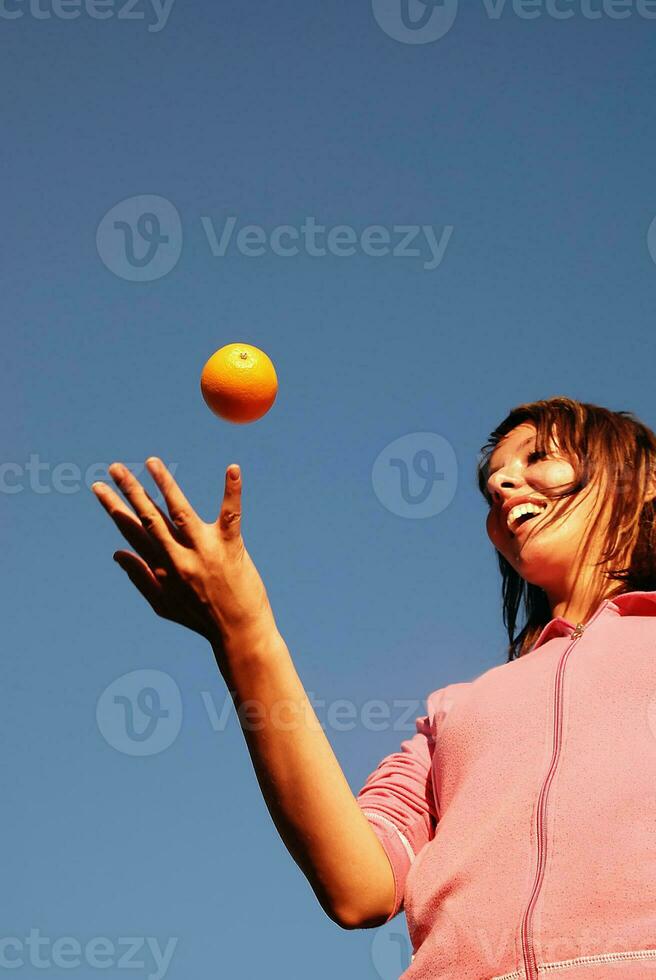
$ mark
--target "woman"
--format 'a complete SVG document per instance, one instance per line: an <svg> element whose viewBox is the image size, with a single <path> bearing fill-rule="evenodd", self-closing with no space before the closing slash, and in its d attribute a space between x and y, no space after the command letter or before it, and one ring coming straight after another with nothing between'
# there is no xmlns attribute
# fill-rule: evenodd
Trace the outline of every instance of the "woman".
<svg viewBox="0 0 656 980"><path fill-rule="evenodd" d="M95 492L137 554L121 551L115 556L157 613L206 635L233 697L262 792L280 835L329 916L344 928L365 928L388 922L404 907L414 954L404 979L535 980L547 971L571 980L642 979L656 974L656 436L633 416L562 397L516 407L491 435L478 466L479 486L488 503L487 531L498 555L503 581L504 620L509 636L508 660L468 682L447 685L428 695L426 715L416 719L416 734L379 763L355 798L307 699L241 535L241 479L237 466L228 466L223 506L215 524L202 523L162 463L152 458L147 466L164 496L170 516L159 510L134 477L118 464L109 469L133 510L104 484L94 484ZM245 722L241 706L251 698L258 707L258 726ZM517 611L523 598L526 623L516 634Z"/></svg>

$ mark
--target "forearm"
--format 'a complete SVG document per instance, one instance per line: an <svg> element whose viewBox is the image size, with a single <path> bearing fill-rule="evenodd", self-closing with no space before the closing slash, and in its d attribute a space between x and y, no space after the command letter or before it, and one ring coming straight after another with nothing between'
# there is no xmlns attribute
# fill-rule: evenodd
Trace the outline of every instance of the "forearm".
<svg viewBox="0 0 656 980"><path fill-rule="evenodd" d="M277 631L232 641L229 649L215 650L218 665L231 693L263 797L283 842L311 885L323 909L335 921L348 927L370 917L385 916L392 907L394 889L392 871L381 845L360 808L306 694L284 640Z"/></svg>

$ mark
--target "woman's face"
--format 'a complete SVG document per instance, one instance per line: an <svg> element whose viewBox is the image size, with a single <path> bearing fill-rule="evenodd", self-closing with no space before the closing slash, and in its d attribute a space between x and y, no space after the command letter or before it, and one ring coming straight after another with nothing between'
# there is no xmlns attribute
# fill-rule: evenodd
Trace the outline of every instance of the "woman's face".
<svg viewBox="0 0 656 980"><path fill-rule="evenodd" d="M573 484L576 475L573 465L561 452L556 441L552 439L547 455L539 458L535 450L536 426L528 421L518 426L505 436L495 448L489 462L488 491L492 500L486 523L487 533L495 547L523 579L546 590L552 603L572 594L575 585L582 585L581 573L584 568L582 548L591 521L599 505L593 485L589 485L575 495L559 500L549 499L554 492L561 492ZM507 518L515 502L527 496L544 508L534 517L513 522L508 526ZM598 554L588 555L588 566L599 558Z"/></svg>

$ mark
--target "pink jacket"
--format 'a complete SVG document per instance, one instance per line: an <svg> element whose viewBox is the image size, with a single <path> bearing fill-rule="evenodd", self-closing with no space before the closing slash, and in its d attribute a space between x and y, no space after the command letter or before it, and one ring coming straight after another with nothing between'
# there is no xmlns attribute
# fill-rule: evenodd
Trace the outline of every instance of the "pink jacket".
<svg viewBox="0 0 656 980"><path fill-rule="evenodd" d="M603 601L581 631L559 616L546 625L533 647L522 658L491 668L471 681L446 685L427 696L427 715L416 719L416 734L400 743L400 750L382 759L356 797L387 854L395 877L395 907L387 922L404 909L413 950L412 961L401 980L643 980L656 978L656 592L631 592Z"/></svg>

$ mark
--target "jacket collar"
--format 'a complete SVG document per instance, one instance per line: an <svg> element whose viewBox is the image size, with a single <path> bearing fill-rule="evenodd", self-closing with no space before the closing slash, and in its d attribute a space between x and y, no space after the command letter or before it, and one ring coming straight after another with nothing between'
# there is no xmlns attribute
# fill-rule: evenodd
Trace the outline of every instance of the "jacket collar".
<svg viewBox="0 0 656 980"><path fill-rule="evenodd" d="M607 612L613 615L656 616L656 591L637 591L618 595L612 600L603 600L590 618L589 622L597 613L602 606L607 605ZM576 625L561 617L556 617L545 626L529 652L533 651L555 637L569 637Z"/></svg>

